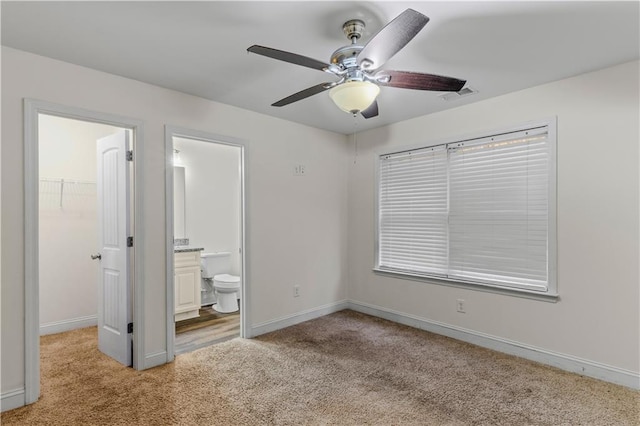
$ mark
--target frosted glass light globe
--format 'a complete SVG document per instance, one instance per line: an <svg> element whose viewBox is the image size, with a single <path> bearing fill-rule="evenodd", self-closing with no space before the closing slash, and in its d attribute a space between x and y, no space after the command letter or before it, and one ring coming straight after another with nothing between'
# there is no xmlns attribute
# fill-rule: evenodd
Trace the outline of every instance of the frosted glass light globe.
<svg viewBox="0 0 640 426"><path fill-rule="evenodd" d="M330 90L329 94L334 103L341 109L346 112L354 114L365 110L374 102L380 91L379 85L364 81L349 81L335 87Z"/></svg>

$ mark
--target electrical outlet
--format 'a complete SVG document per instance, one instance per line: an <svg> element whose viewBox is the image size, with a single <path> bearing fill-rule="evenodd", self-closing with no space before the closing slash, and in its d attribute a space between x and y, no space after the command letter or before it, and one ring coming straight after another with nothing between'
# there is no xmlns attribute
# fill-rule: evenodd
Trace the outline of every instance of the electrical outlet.
<svg viewBox="0 0 640 426"><path fill-rule="evenodd" d="M457 312L462 313L466 313L465 306L465 301L462 299L457 299L456 304L456 306Z"/></svg>
<svg viewBox="0 0 640 426"><path fill-rule="evenodd" d="M299 297L300 295L300 287L297 285L296 284L293 288L294 291L293 296L295 297Z"/></svg>

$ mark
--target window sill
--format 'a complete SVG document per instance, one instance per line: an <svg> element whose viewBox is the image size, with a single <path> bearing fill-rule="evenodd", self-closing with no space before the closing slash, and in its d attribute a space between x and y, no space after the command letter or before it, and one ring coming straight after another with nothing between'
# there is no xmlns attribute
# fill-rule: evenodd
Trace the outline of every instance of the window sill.
<svg viewBox="0 0 640 426"><path fill-rule="evenodd" d="M439 277L432 277L396 272L374 268L373 272L378 275L401 279L423 282L431 284L440 285L471 290L491 293L518 297L548 302L555 303L560 299L559 294L546 292L545 293L513 288L495 286L488 284L472 283Z"/></svg>

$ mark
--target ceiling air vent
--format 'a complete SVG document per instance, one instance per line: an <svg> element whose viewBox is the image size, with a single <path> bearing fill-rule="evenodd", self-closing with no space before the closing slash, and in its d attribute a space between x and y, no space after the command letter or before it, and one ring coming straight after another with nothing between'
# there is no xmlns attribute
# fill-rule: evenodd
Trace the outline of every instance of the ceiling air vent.
<svg viewBox="0 0 640 426"><path fill-rule="evenodd" d="M457 99L475 94L479 91L470 87L464 87L464 88L457 92L449 92L439 96L439 98L440 98L445 101L449 101Z"/></svg>

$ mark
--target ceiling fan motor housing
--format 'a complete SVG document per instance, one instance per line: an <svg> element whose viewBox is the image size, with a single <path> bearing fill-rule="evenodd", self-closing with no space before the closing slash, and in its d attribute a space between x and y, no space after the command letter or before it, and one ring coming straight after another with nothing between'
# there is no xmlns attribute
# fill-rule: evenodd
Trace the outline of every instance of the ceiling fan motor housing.
<svg viewBox="0 0 640 426"><path fill-rule="evenodd" d="M343 32L354 45L356 41L361 38L363 32L365 27L365 23L361 20L357 19L353 19L348 21L343 24Z"/></svg>
<svg viewBox="0 0 640 426"><path fill-rule="evenodd" d="M364 21L357 19L353 19L343 23L343 32L353 44L346 46L340 48L333 53L330 60L331 63L339 66L345 72L341 73L345 81L364 81L363 74L358 66L357 59L359 53L365 47L356 44L357 40L361 38L365 25Z"/></svg>
<svg viewBox="0 0 640 426"><path fill-rule="evenodd" d="M357 57L359 53L363 48L364 46L352 44L354 45L345 46L340 48L333 53L330 60L331 63L341 66L342 69L348 69L353 67L357 67Z"/></svg>

